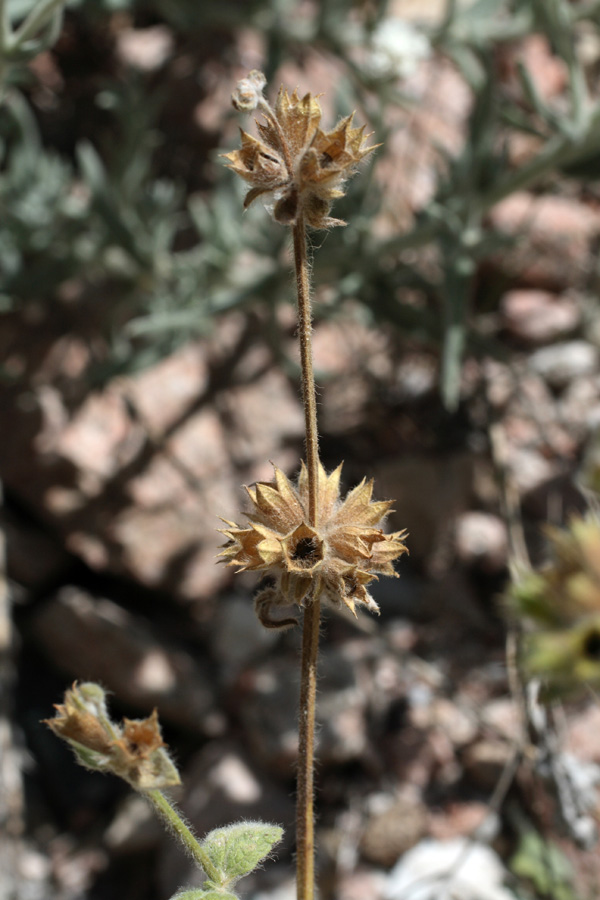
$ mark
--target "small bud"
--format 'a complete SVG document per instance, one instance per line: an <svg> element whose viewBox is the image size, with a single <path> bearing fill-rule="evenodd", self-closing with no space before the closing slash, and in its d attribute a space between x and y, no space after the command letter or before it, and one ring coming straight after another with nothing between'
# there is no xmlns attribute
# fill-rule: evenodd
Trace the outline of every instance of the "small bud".
<svg viewBox="0 0 600 900"><path fill-rule="evenodd" d="M65 694L63 704L55 706L57 713L54 719L44 721L54 732L72 747L80 764L88 768L99 771L109 771L127 781L136 789L142 791L163 788L179 784L179 775L164 747L156 710L146 720L124 720L121 726L111 721L107 711L105 694L101 687L93 683L75 684Z"/></svg>
<svg viewBox="0 0 600 900"><path fill-rule="evenodd" d="M263 90L266 84L266 78L263 73L257 70L252 70L247 77L239 81L232 95L232 105L239 111L251 111L257 108L260 101L263 97Z"/></svg>

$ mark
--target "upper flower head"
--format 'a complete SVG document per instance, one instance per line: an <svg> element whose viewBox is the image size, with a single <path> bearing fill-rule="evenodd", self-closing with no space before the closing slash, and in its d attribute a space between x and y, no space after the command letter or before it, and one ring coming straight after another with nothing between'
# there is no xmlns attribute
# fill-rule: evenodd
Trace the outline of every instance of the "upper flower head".
<svg viewBox="0 0 600 900"><path fill-rule="evenodd" d="M264 626L280 628L295 624L295 619L273 620L270 615L271 608L295 603L304 604L318 598L333 606L347 606L354 614L357 603L377 613L379 607L366 589L377 573L396 577L392 561L408 551L403 542L405 531L385 535L380 526L390 510L391 501L372 502L373 483L364 480L341 501L339 492L341 465L329 476L319 464L318 507L317 526L313 527L307 523L308 481L306 467L302 468L296 488L276 466L274 482L260 482L247 490L252 506L248 527L242 528L229 521L223 532L228 539L221 554L228 565L235 565L240 570L264 571L274 577L275 585L260 592L255 601L257 613Z"/></svg>
<svg viewBox="0 0 600 900"><path fill-rule="evenodd" d="M255 71L239 83L233 96L234 105L239 109L261 108L266 121L256 123L261 138L255 138L241 130L241 148L224 155L230 168L250 184L251 188L245 199L245 208L258 197L270 194L274 200L273 217L282 224L293 224L301 217L314 228L322 229L345 224L342 220L331 218L329 214L334 199L343 195L342 184L354 173L359 162L376 147L365 145L364 128L352 128L353 113L341 120L333 131L325 132L320 128L321 110L318 99L309 93L300 98L296 89L291 95L282 86L273 110L262 95L264 76Z"/></svg>

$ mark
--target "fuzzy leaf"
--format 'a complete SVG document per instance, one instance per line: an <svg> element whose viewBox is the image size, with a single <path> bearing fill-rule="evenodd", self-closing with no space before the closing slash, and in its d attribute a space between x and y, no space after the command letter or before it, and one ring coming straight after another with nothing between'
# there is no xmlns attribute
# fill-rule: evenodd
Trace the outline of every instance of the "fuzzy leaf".
<svg viewBox="0 0 600 900"><path fill-rule="evenodd" d="M256 822L242 822L214 830L208 834L202 844L203 849L208 853L213 864L223 875L222 885L234 882L254 870L258 865L271 851L274 845L282 839L283 831L280 827L258 821Z"/></svg>

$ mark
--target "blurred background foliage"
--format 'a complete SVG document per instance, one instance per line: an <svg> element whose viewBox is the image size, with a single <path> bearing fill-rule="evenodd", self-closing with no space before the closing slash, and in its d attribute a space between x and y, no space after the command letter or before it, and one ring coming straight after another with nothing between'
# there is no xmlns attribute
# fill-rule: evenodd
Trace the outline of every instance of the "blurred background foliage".
<svg viewBox="0 0 600 900"><path fill-rule="evenodd" d="M198 3L193 0L77 0L62 7L60 0L5 0L4 100L0 110L0 309L7 314L32 301L55 305L77 296L95 325L93 382L152 364L193 335L206 333L222 312L251 305L272 318L277 305L289 301L286 237L258 208L242 217L240 189L217 160L219 148L236 140L226 98L247 56L271 77L291 61L310 83L315 54L335 63L336 79L322 85L334 114L354 108L371 123L384 148L370 163L374 169L355 181L339 212L353 227L326 235L326 250L315 257L317 283L327 290L327 304L317 306L317 315L335 315L347 299L359 302L365 321L387 322L440 351L442 393L448 409L458 405L461 363L465 353L499 352L481 332L475 313L498 300L481 282L480 272L508 242L487 217L492 206L518 189L547 182L561 169L577 179L596 171L600 150L600 111L589 95L578 44L588 31L600 27L600 3L559 0L480 0L423 5L418 21L400 19L389 3L331 0L313 6L290 0ZM386 209L386 176L377 177L377 168L398 130L407 126L414 102L404 85L422 59L433 54L452 61L472 97L463 144L455 154L436 146L437 184L422 208ZM569 96L548 104L525 67L519 64L510 87L502 76L504 48L534 32L542 33L568 70ZM507 148L515 131L536 139L536 150L516 168ZM240 51L240 36L255 35L253 51ZM385 227L372 227L378 209L386 211ZM143 37L136 45L127 39L134 32Z"/></svg>

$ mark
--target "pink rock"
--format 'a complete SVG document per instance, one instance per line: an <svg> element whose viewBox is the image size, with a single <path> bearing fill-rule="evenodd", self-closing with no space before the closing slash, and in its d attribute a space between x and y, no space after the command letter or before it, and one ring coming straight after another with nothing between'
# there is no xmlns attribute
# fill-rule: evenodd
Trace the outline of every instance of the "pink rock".
<svg viewBox="0 0 600 900"><path fill-rule="evenodd" d="M166 61L173 49L173 35L169 28L163 25L158 25L145 28L128 28L118 32L116 49L121 61L133 67L142 71L150 72L158 68Z"/></svg>
<svg viewBox="0 0 600 900"><path fill-rule="evenodd" d="M491 216L493 223L499 228L510 233L516 233L528 229L533 229L537 238L551 240L564 236L578 239L588 239L600 231L600 220L597 215L589 206L571 198L552 195L537 196L526 192L515 192L494 207Z"/></svg>
<svg viewBox="0 0 600 900"><path fill-rule="evenodd" d="M127 381L127 391L133 398L136 408L143 417L146 425L157 435L163 434L177 422L204 392L208 384L209 370L207 355L202 345L197 342L193 342Z"/></svg>
<svg viewBox="0 0 600 900"><path fill-rule="evenodd" d="M524 65L532 80L538 93L543 100L548 100L562 92L566 86L568 75L567 68L563 60L553 54L547 38L541 34L532 34L527 36L515 50L516 61L520 62Z"/></svg>
<svg viewBox="0 0 600 900"><path fill-rule="evenodd" d="M362 856L368 861L379 866L390 867L423 837L426 829L426 809L422 801L416 797L404 797L400 796L392 800L388 808L370 816L365 824L360 846Z"/></svg>
<svg viewBox="0 0 600 900"><path fill-rule="evenodd" d="M477 725L474 717L455 703L445 698L435 698L430 705L415 708L411 710L411 721L420 727L426 729L435 729L444 734L452 745L457 747L464 745L475 739L477 732Z"/></svg>
<svg viewBox="0 0 600 900"><path fill-rule="evenodd" d="M588 707L576 713L571 717L566 735L566 749L582 761L600 763L600 707L592 702Z"/></svg>
<svg viewBox="0 0 600 900"><path fill-rule="evenodd" d="M508 554L508 539L505 523L497 516L488 513L477 511L471 511L463 514L456 520L455 543L457 555L461 562L468 566L475 566L489 572L498 572L506 566Z"/></svg>
<svg viewBox="0 0 600 900"><path fill-rule="evenodd" d="M502 300L501 313L506 329L516 337L533 344L549 342L574 330L581 323L581 311L576 301L568 297L559 297L543 290L515 290L507 293Z"/></svg>
<svg viewBox="0 0 600 900"><path fill-rule="evenodd" d="M572 381L565 389L561 395L559 402L559 415L568 426L570 433L576 436L579 442L581 442L596 431L600 424L600 379L597 375L592 377L580 377Z"/></svg>
<svg viewBox="0 0 600 900"><path fill-rule="evenodd" d="M432 838L445 841L450 840L458 836L470 836L486 820L490 812L489 807L483 803L474 801L451 803L442 810L433 810L429 816L429 833Z"/></svg>
<svg viewBox="0 0 600 900"><path fill-rule="evenodd" d="M453 156L459 152L464 139L464 124L472 103L472 96L464 80L453 65L436 55L418 67L416 73L404 83L403 87L410 94L412 102L409 111L387 110L392 132L376 168L376 176L384 188L384 205L375 226L378 232L384 234L384 224L389 232L400 223L409 224L415 209L420 209L433 197L439 177L440 146Z"/></svg>
<svg viewBox="0 0 600 900"><path fill-rule="evenodd" d="M273 458L283 440L284 434L286 440L294 439L300 441L303 434L304 420L298 399L282 371L270 369L260 379L231 388L220 397L220 410L227 420L229 439L228 450L229 456L236 466L245 466Z"/></svg>
<svg viewBox="0 0 600 900"><path fill-rule="evenodd" d="M485 790L493 790L497 785L507 763L514 751L511 745L506 742L498 740L481 739L468 747L463 754L462 760L466 776L479 787Z"/></svg>
<svg viewBox="0 0 600 900"><path fill-rule="evenodd" d="M486 704L482 712L483 723L499 735L515 743L522 739L522 730L523 726L521 714L513 700L507 697L492 699Z"/></svg>
<svg viewBox="0 0 600 900"><path fill-rule="evenodd" d="M538 196L525 192L516 192L491 209L490 220L494 227L516 239L515 246L503 254L504 265L519 274L520 280L537 287L564 288L574 285L585 273L592 240L600 230L600 217L589 207L575 199L550 195Z"/></svg>
<svg viewBox="0 0 600 900"><path fill-rule="evenodd" d="M242 484L273 476L269 458L290 469L295 468L303 431L303 416L297 392L260 344L245 342L246 317L234 313L217 324L210 340L196 340L137 376L113 379L104 389L85 394L86 347L79 339L67 339L39 307L26 310L36 327L14 318L0 336L0 350L24 373L6 393L0 408L0 466L6 486L25 504L32 505L72 552L82 557L90 567L119 574L186 599L208 599L231 579L231 572L214 562L223 538L218 532L219 516L239 521L244 502Z"/></svg>
<svg viewBox="0 0 600 900"><path fill-rule="evenodd" d="M511 447L509 454L508 465L515 483L522 495L534 491L557 475L560 470L558 463L549 461L536 449L524 447Z"/></svg>
<svg viewBox="0 0 600 900"><path fill-rule="evenodd" d="M389 340L383 331L376 331L353 319L320 322L314 331L313 348L315 369L324 371L330 376L353 371L366 371L374 364L381 365L381 358L389 358Z"/></svg>
<svg viewBox="0 0 600 900"><path fill-rule="evenodd" d="M143 438L140 432L128 416L122 394L114 385L104 391L91 394L77 413L51 444L42 434L37 442L45 451L59 455L87 476L80 484L83 494L94 496L101 489L103 481L113 476L123 465L127 464L139 448Z"/></svg>
<svg viewBox="0 0 600 900"><path fill-rule="evenodd" d="M210 680L204 666L185 649L168 647L143 617L133 615L108 599L94 598L76 587L67 587L37 611L32 622L32 630L37 642L57 667L72 677L99 682L112 691L124 702L149 713L154 706L159 706L162 720L178 724L197 733L210 733L210 721L215 711L214 698Z"/></svg>
<svg viewBox="0 0 600 900"><path fill-rule="evenodd" d="M383 900L387 879L385 873L377 869L368 869L363 867L341 875L337 885L336 894L339 900Z"/></svg>

